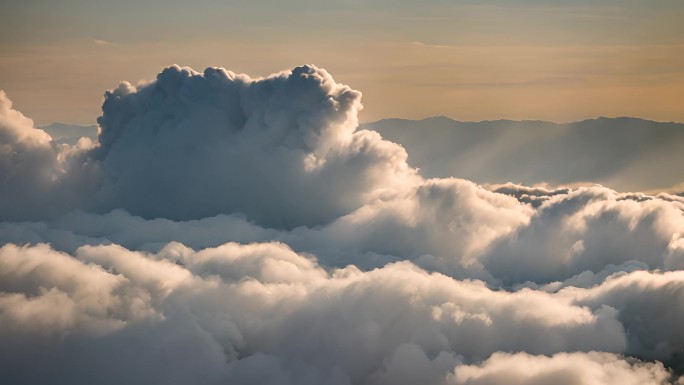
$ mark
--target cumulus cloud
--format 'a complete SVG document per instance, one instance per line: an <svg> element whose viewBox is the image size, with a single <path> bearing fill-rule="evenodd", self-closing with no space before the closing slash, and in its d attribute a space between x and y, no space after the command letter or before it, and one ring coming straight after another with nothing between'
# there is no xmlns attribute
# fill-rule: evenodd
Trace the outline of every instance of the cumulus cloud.
<svg viewBox="0 0 684 385"><path fill-rule="evenodd" d="M4 92L0 89L0 220L18 220L51 218L79 206L79 202L90 194L97 183L96 166L91 163L86 154L93 146L92 141L86 138L79 139L74 146L55 143L45 131L35 128L32 120L12 108L12 103Z"/></svg>
<svg viewBox="0 0 684 385"><path fill-rule="evenodd" d="M33 213L26 213L27 206L26 202L31 202L42 210L51 211L50 202L46 201L47 193L51 188L57 178L57 153L51 145L51 137L44 132L33 127L33 121L12 108L12 104L4 92L0 91L0 198L0 213L3 220L12 219L31 218Z"/></svg>
<svg viewBox="0 0 684 385"><path fill-rule="evenodd" d="M527 289L516 292L493 290L478 281L461 281L436 273L431 274L405 261L364 273L353 266L326 271L313 258L295 253L282 243L240 244L231 243L197 252L179 243L172 243L157 253L134 252L118 246L83 246L72 255L56 252L45 245L22 247L7 245L0 249L0 264L3 268L0 319L6 339L21 338L26 345L18 354L8 345L0 354L16 363L9 378L22 378L36 354L58 354L78 347L88 354L78 355L78 365L87 366L103 361L117 363L126 350L108 350L111 343L137 347L141 332L153 330L141 355L168 348L170 356L179 355L174 370L185 369L182 379L203 369L205 377L257 381L273 375L276 382L289 377L293 383L394 383L410 367L416 368L408 378L421 383L438 383L456 370L456 383L473 370L458 365L484 360L501 350L539 355L575 351L627 353L640 357L670 357L684 344L684 335L680 332L681 311L645 322L639 315L661 313L660 307L683 300L684 275L636 272L589 289L571 288L553 294ZM60 360L44 369L57 375L57 383L84 380L85 374ZM124 358L130 370L144 374L139 378L158 379L156 372L164 372L164 362L132 362ZM562 367L569 365L579 374L611 375L613 368L602 368L603 359L589 369L578 367L561 355L553 358ZM639 370L611 355L590 357L590 361L607 356L623 375ZM208 356L206 363L182 359L181 346ZM485 369L501 372L496 355L483 363ZM666 375L661 366L647 365L645 374ZM106 379L114 384L128 378L126 372ZM580 353L569 358L586 359ZM255 371L264 367L273 373Z"/></svg>
<svg viewBox="0 0 684 385"><path fill-rule="evenodd" d="M50 221L0 223L0 241L18 243L50 242L56 249L71 252L83 244L117 243L132 249L157 251L170 241L179 241L194 248L213 247L229 241L248 242L277 241L285 243L300 252L315 254L324 266L343 267L350 263L367 269L402 260L410 260L427 269L442 272L455 277L482 279L493 285L504 284L511 287L529 282L558 288L571 284L575 286L592 286L614 273L639 269L679 270L684 264L684 225L681 202L659 197L637 200L601 187L584 188L550 196L545 204L535 209L510 197L489 191L468 181L458 180L432 180L423 182L402 196L369 204L324 226L287 231L265 228L248 221L244 216L233 214L188 221L173 221L165 219L144 219L120 210L103 215L75 212Z"/></svg>
<svg viewBox="0 0 684 385"><path fill-rule="evenodd" d="M563 383L571 384L622 383L663 384L681 380L684 312L684 199L670 194L619 193L601 186L531 187L512 184L483 186L464 179L426 179L408 165L404 148L358 126L361 93L336 82L325 70L309 65L257 79L213 67L201 73L174 65L162 71L154 81L136 86L126 83L106 93L97 141L61 142L39 130L0 93L0 336L0 379L13 383L321 384L416 384Z"/></svg>
<svg viewBox="0 0 684 385"><path fill-rule="evenodd" d="M620 194L602 187L580 188L566 194L555 194L539 207L527 226L519 228L517 232L494 245L482 259L484 265L492 273L510 283L526 281L543 282L563 280L586 271L597 273L609 266L621 265L633 261L643 262L651 269L673 270L682 268L681 249L684 230L683 204L679 201L658 197L633 196L629 194Z"/></svg>
<svg viewBox="0 0 684 385"><path fill-rule="evenodd" d="M405 162L406 154L400 146L384 140L375 132L357 129L357 113L361 108L360 93L335 82L327 72L312 66L304 66L263 79L253 79L221 69L208 68L202 75L190 69L173 66L162 71L154 82L137 87L124 83L106 94L100 124L99 145L91 151L81 165L94 164L89 177L98 188L80 196L80 208L101 212L119 208L149 218L191 219L240 212L262 225L287 228L325 224L370 202L392 196L419 178ZM3 162L16 178L33 178L27 181L6 180L2 186L19 186L20 191L36 191L56 206L66 207L53 193L63 191L50 184L72 181L53 175L61 171L68 174L48 136L33 127L32 122L14 110L3 95L4 132L7 137L5 153L15 154ZM12 220L22 219L9 203L1 217ZM66 192L83 192L81 185L67 185ZM85 171L78 166L71 174L81 176ZM23 218L34 219L35 214Z"/></svg>
<svg viewBox="0 0 684 385"><path fill-rule="evenodd" d="M652 385L669 383L670 377L666 370L660 364L644 363L632 360L625 360L618 356L612 354L591 352L593 353L560 353L551 357L541 356L533 356L523 353L515 354L497 353L480 365L471 365L458 367L447 383L457 385L520 384L561 384L565 385L614 384L647 384Z"/></svg>
<svg viewBox="0 0 684 385"><path fill-rule="evenodd" d="M194 219L224 213L241 212L262 225L288 228L325 224L374 200L391 196L415 179L415 171L407 166L403 149L391 142L383 141L377 133L357 129L357 113L361 108L360 93L336 82L326 71L310 66L301 67L263 79L254 79L219 69L208 68L203 74L173 66L162 71L154 82L137 88L125 83L105 96L102 116L98 121L101 127L100 146L94 153L101 163L105 176L106 192L112 197L103 207L125 209L134 214L175 219Z"/></svg>

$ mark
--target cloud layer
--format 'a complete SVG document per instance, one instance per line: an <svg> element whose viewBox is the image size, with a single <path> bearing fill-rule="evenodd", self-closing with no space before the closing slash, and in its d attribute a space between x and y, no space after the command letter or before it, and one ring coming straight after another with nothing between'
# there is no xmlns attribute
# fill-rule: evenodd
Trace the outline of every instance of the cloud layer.
<svg viewBox="0 0 684 385"><path fill-rule="evenodd" d="M356 126L361 94L337 82L324 70L309 65L258 79L212 67L201 73L174 65L162 71L155 81L135 86L125 83L106 93L97 144L85 138L73 145L52 139L16 110L4 94L0 94L0 338L0 378L10 383L331 384L491 384L505 382L545 384L663 384L676 382L684 368L684 306L684 199L673 195L623 194L600 186L556 189L507 184L482 186L464 179L425 179L407 164L404 148Z"/></svg>
<svg viewBox="0 0 684 385"><path fill-rule="evenodd" d="M152 379L175 383L212 379L240 383L258 383L268 376L275 383L362 383L396 384L408 370L411 383L440 383L448 377L456 383L483 381L492 376L519 375L524 383L529 377L555 378L554 369L580 383L587 373L602 379L618 375L660 383L670 376L662 366L624 360L615 354L628 354L650 359L669 360L679 352L684 341L680 326L684 309L671 306L684 300L684 274L637 272L612 278L592 288L567 288L553 294L529 289L512 292L492 290L479 281L461 281L436 273L431 274L405 261L364 272L353 266L327 271L310 257L299 255L282 243L239 244L230 243L196 252L176 242L153 254L132 251L119 246L82 246L72 255L57 252L44 244L22 247L7 245L0 249L3 294L0 301L3 340L23 344L19 352L9 345L0 351L10 379L22 379L37 356L49 362L43 370L26 377L41 383L42 375L51 376L56 383L83 382L94 367L107 373L106 383ZM523 371L515 362L529 360L532 369ZM528 353L519 355L495 355L499 351ZM583 353L561 354L560 353L603 351L611 354ZM643 314L660 314L664 317L643 318Z"/></svg>

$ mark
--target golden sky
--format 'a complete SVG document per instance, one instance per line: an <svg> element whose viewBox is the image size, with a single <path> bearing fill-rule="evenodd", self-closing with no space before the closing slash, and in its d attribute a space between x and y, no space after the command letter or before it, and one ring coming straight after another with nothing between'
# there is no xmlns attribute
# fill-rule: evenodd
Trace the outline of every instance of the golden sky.
<svg viewBox="0 0 684 385"><path fill-rule="evenodd" d="M297 0L291 2L255 1L249 5L224 1L128 1L111 2L78 0L30 1L6 0L0 15L0 84L20 110L40 124L56 122L92 124L100 113L103 92L124 80L132 82L153 78L162 68L173 63L201 70L207 66L217 66L259 77L308 62L329 70L337 80L363 92L365 109L360 118L366 121L389 117L418 118L442 114L459 120L530 119L569 121L601 116L632 116L656 120L684 122L684 6L682 1L553 0L429 1L422 2L349 0L336 2Z"/></svg>

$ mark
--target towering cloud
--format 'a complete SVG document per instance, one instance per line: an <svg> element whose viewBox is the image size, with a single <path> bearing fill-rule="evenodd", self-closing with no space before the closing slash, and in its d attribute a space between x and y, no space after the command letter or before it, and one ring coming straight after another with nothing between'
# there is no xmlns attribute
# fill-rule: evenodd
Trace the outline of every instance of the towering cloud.
<svg viewBox="0 0 684 385"><path fill-rule="evenodd" d="M684 199L673 195L623 194L600 186L556 189L507 184L482 186L463 179L425 179L407 164L404 148L356 126L361 94L337 82L324 70L308 65L257 80L214 67L200 73L175 66L163 70L154 81L136 86L125 83L105 95L98 142L57 143L12 107L5 95L0 93L0 357L0 381L9 383L328 384L492 384L501 382L547 384L681 384L684 310Z"/></svg>
<svg viewBox="0 0 684 385"><path fill-rule="evenodd" d="M110 208L121 208L146 217L165 217L173 219L193 219L224 213L241 212L262 225L288 228L325 224L374 200L391 197L417 178L404 161L407 156L401 147L381 139L377 133L357 129L357 113L361 108L360 93L335 82L327 72L309 65L263 79L252 79L220 69L208 68L203 74L173 66L162 71L154 82L137 88L125 83L106 95L100 125L100 147L93 153L102 163L107 192L112 199L103 206Z"/></svg>

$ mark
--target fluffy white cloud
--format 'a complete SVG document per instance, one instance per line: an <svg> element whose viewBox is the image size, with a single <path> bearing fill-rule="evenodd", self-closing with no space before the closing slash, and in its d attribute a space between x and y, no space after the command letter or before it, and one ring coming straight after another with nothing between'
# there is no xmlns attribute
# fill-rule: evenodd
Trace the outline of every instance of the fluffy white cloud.
<svg viewBox="0 0 684 385"><path fill-rule="evenodd" d="M165 219L146 220L119 210L103 215L77 212L48 221L36 222L0 223L0 241L18 243L51 242L57 249L70 252L84 244L117 243L131 249L157 251L170 241L178 241L194 248L213 247L230 241L245 242L280 241L299 251L315 254L322 265L342 267L352 263L364 269L408 259L427 269L439 271L455 277L483 279L495 286L502 282L513 287L531 280L529 288L548 283L546 290L570 285L593 286L613 273L638 269L678 270L684 265L684 221L681 202L658 197L637 200L601 187L584 188L554 195L536 210L507 196L488 191L468 181L453 179L425 181L394 199L369 204L324 226L311 228L301 227L291 231L268 229L251 223L239 215L225 215L189 221L173 221Z"/></svg>
<svg viewBox="0 0 684 385"><path fill-rule="evenodd" d="M19 379L40 349L60 355L74 345L82 346L89 356L79 356L80 364L87 366L102 361L117 362L124 351L107 349L113 342L138 347L139 332L147 331L145 354L187 343L187 354L210 354L205 376L220 378L277 379L290 376L294 382L321 381L333 383L393 383L413 366L410 377L416 382L437 383L455 369L458 379L460 362L480 362L498 351L516 351L537 354L595 350L664 359L674 354L684 341L679 325L683 315L678 310L651 321L635 318L650 311L663 315L661 307L683 300L684 278L681 272L666 274L639 272L609 281L590 289L568 288L554 294L526 289L514 292L489 289L480 281L461 281L436 273L431 274L405 261L365 273L352 266L326 272L311 258L294 253L284 244L274 243L240 245L232 243L196 252L179 243L172 243L156 254L133 252L119 246L83 246L72 256L53 251L46 245L19 247L10 244L0 248L0 265L3 273L0 313L3 335L10 339L21 337L28 343L20 354L7 347L0 352L17 363L16 369L6 368ZM58 372L62 381L82 381L85 374L70 367L47 367L48 372ZM145 360L128 368L154 380L163 367L148 367ZM179 359L174 369L194 374L201 363ZM108 379L114 384L125 378L126 374ZM252 372L262 366L274 373ZM223 359L227 364L211 366Z"/></svg>
<svg viewBox="0 0 684 385"><path fill-rule="evenodd" d="M4 92L0 91L0 219L12 219L35 218L36 211L28 213L24 211L28 209L27 202L40 207L40 210L51 211L50 203L47 199L47 193L58 178L56 165L57 161L57 154L51 143L51 137L44 132L33 127L33 121L12 108L12 104Z"/></svg>
<svg viewBox="0 0 684 385"><path fill-rule="evenodd" d="M33 121L12 108L12 104L4 92L0 89L0 221L50 218L79 206L80 201L91 194L98 183L97 166L90 161L85 153L94 145L87 137L80 140L73 146L55 143L47 133L34 127Z"/></svg>
<svg viewBox="0 0 684 385"><path fill-rule="evenodd" d="M550 357L542 356L533 356L522 353L515 354L497 353L481 364L456 367L455 374L448 379L447 384L460 385L528 384L545 385L592 385L596 384L609 385L613 384L628 385L664 385L670 383L670 375L661 364L645 363L634 360L628 360L613 354L593 352L589 353L560 353Z"/></svg>
<svg viewBox="0 0 684 385"><path fill-rule="evenodd" d="M196 219L223 213L241 212L262 225L291 228L302 225L321 225L377 199L391 196L417 178L415 171L405 163L406 154L400 146L384 140L375 132L357 129L357 113L361 108L360 93L338 83L324 70L311 66L303 66L262 79L254 79L220 69L208 68L203 74L173 66L162 71L154 82L136 88L125 83L105 96L102 116L98 120L101 128L100 145L94 154L100 160L105 177L107 200L102 206L108 208L123 208L138 215L179 219Z"/></svg>
<svg viewBox="0 0 684 385"><path fill-rule="evenodd" d="M667 360L681 352L684 345L684 331L678 326L684 318L684 307L680 306L684 298L684 271L678 271L656 274L643 271L637 271L632 273L610 278L601 284L586 290L570 287L563 289L559 295L573 298L573 303L595 309L607 305L619 312L619 319L624 326L629 337L628 353L650 359Z"/></svg>
<svg viewBox="0 0 684 385"><path fill-rule="evenodd" d="M684 199L673 195L622 194L600 186L558 189L512 185L481 186L463 179L424 179L407 164L403 148L356 126L361 94L334 81L328 72L309 65L258 80L211 67L202 74L174 65L161 72L155 81L137 86L124 83L106 94L98 143L57 144L13 108L4 94L0 94L0 301L0 379L10 383L88 383L395 384L534 383L665 383L671 380L669 370L682 371L684 280Z"/></svg>
<svg viewBox="0 0 684 385"><path fill-rule="evenodd" d="M20 196L20 190L35 193L36 197L24 196L19 208L6 199L0 218L10 220L50 217L53 212L64 212L74 206L99 212L122 208L137 215L175 219L193 219L238 212L263 225L288 228L325 224L374 200L391 197L420 179L406 163L406 154L400 146L381 139L378 133L358 129L357 114L361 108L360 93L338 83L324 70L311 66L303 66L261 80L211 67L202 74L174 65L161 72L155 81L137 87L124 83L104 96L103 114L98 120L101 129L98 146L72 163L59 154L57 147L43 131L34 128L31 121L12 109L9 100L2 94L1 104L3 143L3 198ZM38 203L48 206L25 214L26 205ZM87 177L92 188L86 191L83 180Z"/></svg>
<svg viewBox="0 0 684 385"><path fill-rule="evenodd" d="M622 265L627 262L636 261L645 263L648 268L674 270L682 267L682 237L684 233L684 203L678 200L670 200L667 196L651 197L640 195L620 194L602 187L590 187L551 196L537 210L530 223L495 245L481 259L486 268L494 275L509 283L529 281L540 282L561 281L585 271L599 272L608 266Z"/></svg>

